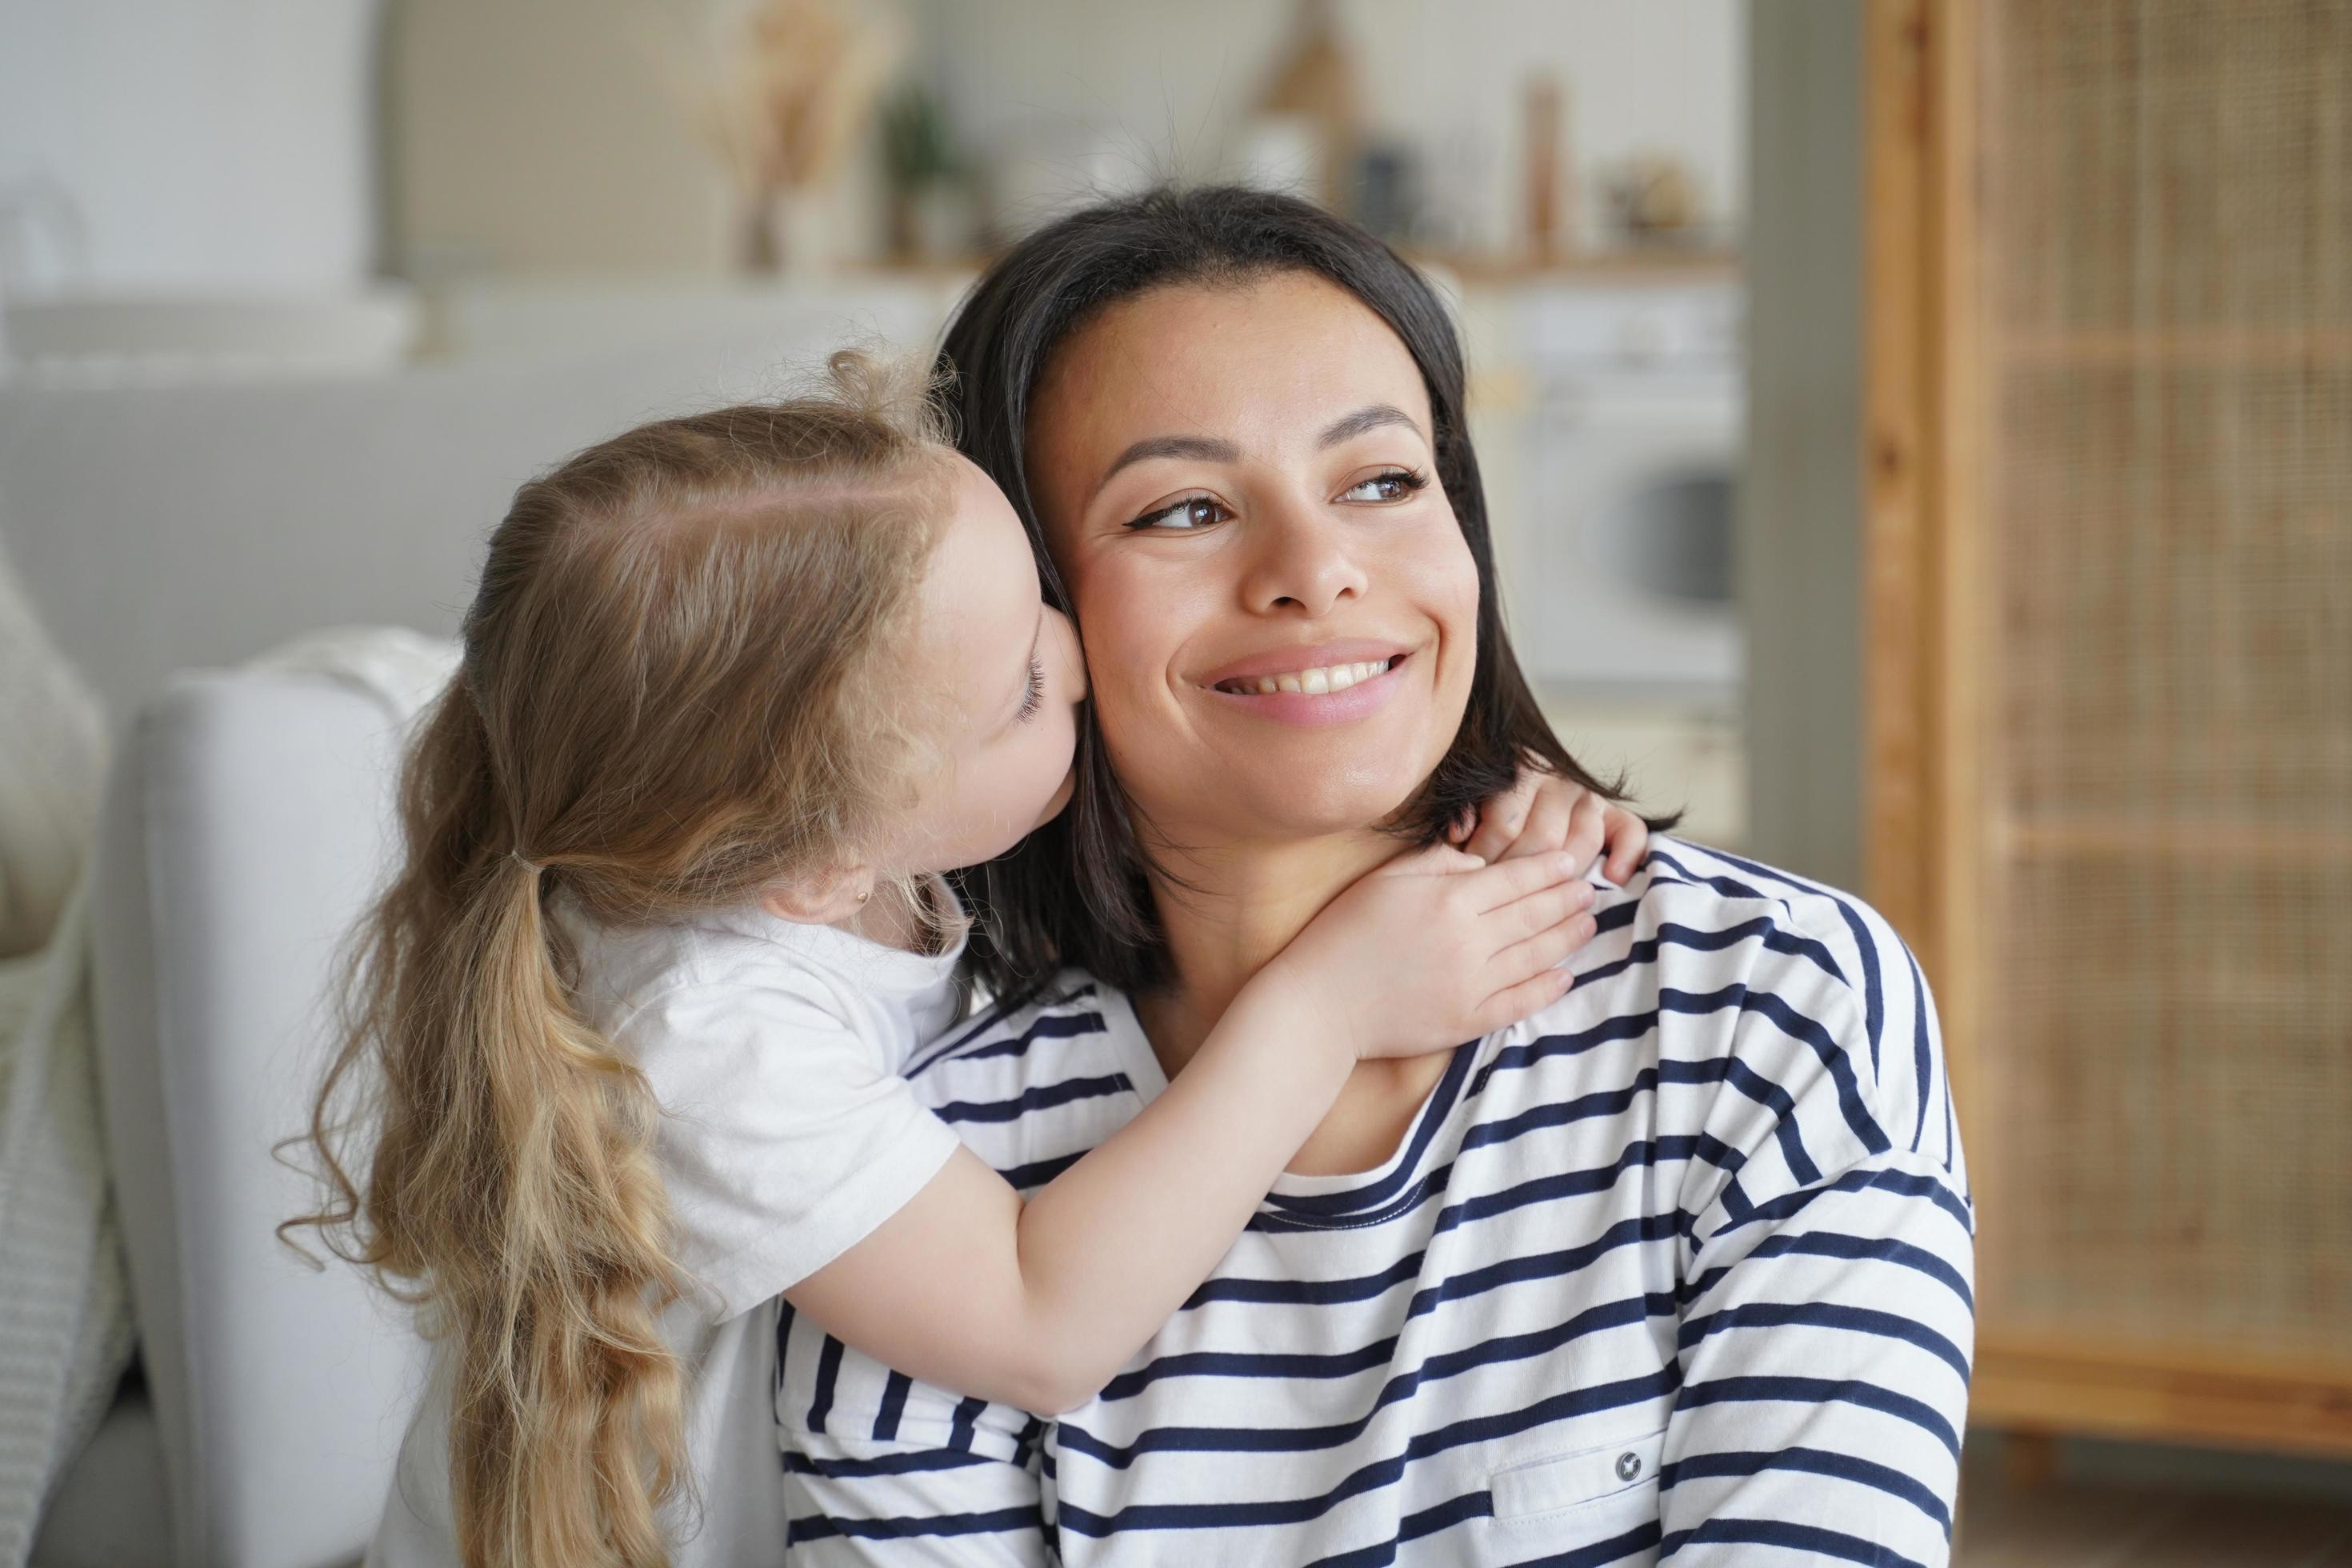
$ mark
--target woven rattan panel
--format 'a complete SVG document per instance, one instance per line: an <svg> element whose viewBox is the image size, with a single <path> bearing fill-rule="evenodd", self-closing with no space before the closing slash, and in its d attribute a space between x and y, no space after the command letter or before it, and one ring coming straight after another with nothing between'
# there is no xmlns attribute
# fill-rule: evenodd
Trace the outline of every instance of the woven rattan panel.
<svg viewBox="0 0 2352 1568"><path fill-rule="evenodd" d="M1990 593L1988 892L1977 1073L2000 1171L1982 1231L1986 1326L2004 1333L2352 1363L2352 2L2335 0L2009 0L1988 8L1982 94Z"/></svg>

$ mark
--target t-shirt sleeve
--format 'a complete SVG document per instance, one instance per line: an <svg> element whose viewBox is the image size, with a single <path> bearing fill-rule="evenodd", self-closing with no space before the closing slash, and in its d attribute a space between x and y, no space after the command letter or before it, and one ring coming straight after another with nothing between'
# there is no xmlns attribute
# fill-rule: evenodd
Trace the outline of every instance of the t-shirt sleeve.
<svg viewBox="0 0 2352 1568"><path fill-rule="evenodd" d="M866 1037L817 981L797 990L781 977L760 984L696 984L655 997L621 1025L621 1042L646 1072L664 1113L658 1140L678 1262L717 1295L724 1318L779 1294L836 1258L908 1203L941 1168L958 1142L952 1131L919 1101L897 1070L895 1043Z"/></svg>
<svg viewBox="0 0 2352 1568"><path fill-rule="evenodd" d="M1837 1560L1934 1564L1948 1562L1973 1345L1972 1207L1955 1133L1932 1000L1907 950L1873 910L1842 895L1792 918L1764 916L1745 972L1706 1001L1738 1005L1733 1043L1680 1203L1686 1237L1678 1342L1681 1379L1661 1470L1663 1557L1685 1564Z"/></svg>

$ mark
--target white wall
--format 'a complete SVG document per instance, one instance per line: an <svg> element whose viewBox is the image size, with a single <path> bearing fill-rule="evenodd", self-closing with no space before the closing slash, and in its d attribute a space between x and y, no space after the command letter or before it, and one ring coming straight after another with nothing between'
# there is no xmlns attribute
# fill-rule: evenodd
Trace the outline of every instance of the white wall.
<svg viewBox="0 0 2352 1568"><path fill-rule="evenodd" d="M621 268L720 270L729 256L730 202L719 167L696 141L671 74L701 41L713 0L394 0L388 42L387 146L394 263L405 275L425 279L474 271Z"/></svg>
<svg viewBox="0 0 2352 1568"><path fill-rule="evenodd" d="M22 287L83 283L112 289L230 289L336 292L369 275L375 257L374 44L376 0L14 0L0 6L0 265L5 264L10 208L31 184L65 195L87 230L86 268L75 266L42 204L38 233L18 241Z"/></svg>

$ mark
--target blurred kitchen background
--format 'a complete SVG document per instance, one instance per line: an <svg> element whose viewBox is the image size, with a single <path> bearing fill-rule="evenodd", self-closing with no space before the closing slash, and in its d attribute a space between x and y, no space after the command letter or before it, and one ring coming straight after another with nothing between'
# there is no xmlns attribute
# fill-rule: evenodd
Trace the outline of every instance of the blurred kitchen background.
<svg viewBox="0 0 2352 1568"><path fill-rule="evenodd" d="M1303 191L1377 229L1423 265L1456 302L1515 637L1569 745L1706 838L1868 893L1917 948L1942 999L1986 1226L1981 1355L1958 1560L1968 1563L2352 1563L2352 6L2342 0L78 0L0 3L0 542L35 611L119 727L182 668L230 665L317 626L376 622L451 631L484 537L516 484L558 456L643 418L772 391L847 337L923 347L991 250L1068 205L1160 180L1242 179ZM102 1536L108 1504L89 1492L58 1505Z"/></svg>
<svg viewBox="0 0 2352 1568"><path fill-rule="evenodd" d="M529 469L642 413L756 392L854 331L920 347L990 248L1080 200L1164 179L1249 178L1323 195L1429 261L1460 299L1521 641L1579 745L1633 764L1645 800L1685 807L1694 834L1737 843L1746 831L1729 505L1742 428L1738 237L1746 180L1740 9L1732 2L1286 5L1226 0L1173 9L1071 0L917 0L888 10L707 0L100 0L11 8L0 43L0 299L5 299L10 546L62 639L119 708L178 664L234 660L322 618L451 622L478 538ZM789 151L763 145L762 106L784 99L812 131Z"/></svg>

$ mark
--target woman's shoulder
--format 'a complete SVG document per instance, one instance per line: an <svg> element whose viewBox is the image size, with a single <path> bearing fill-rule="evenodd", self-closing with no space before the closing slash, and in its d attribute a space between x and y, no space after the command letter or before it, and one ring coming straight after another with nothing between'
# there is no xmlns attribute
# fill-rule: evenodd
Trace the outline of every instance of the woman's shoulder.
<svg viewBox="0 0 2352 1568"><path fill-rule="evenodd" d="M1708 969L1710 957L1727 981L1738 973L1783 977L1809 990L1815 981L1845 992L1866 1012L1897 979L1907 984L1917 967L1906 945L1883 916L1857 895L1723 849L1660 836L1638 877L1613 899L1603 898L1604 931L1610 919L1633 926L1655 942L1667 967L1681 973Z"/></svg>
<svg viewBox="0 0 2352 1568"><path fill-rule="evenodd" d="M1867 1147L1945 1148L1949 1100L1932 997L1914 956L1888 922L1864 899L1728 851L1660 836L1643 867L1623 888L1603 888L1596 905L1601 930L1576 962L1580 982L1561 1001L1519 1027L1524 1035L1646 1041L1660 1072L1783 1105L1817 1099Z"/></svg>

